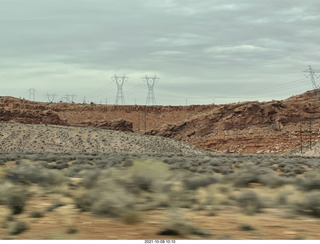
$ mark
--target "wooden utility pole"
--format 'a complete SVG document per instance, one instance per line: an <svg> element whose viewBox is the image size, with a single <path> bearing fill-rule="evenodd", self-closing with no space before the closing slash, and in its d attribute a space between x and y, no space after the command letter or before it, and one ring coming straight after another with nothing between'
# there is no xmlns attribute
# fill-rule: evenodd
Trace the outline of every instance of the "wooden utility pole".
<svg viewBox="0 0 320 244"><path fill-rule="evenodd" d="M305 134L309 135L309 147L311 151L312 147L312 120L310 120L309 123L309 129L305 130L302 130L302 126L300 121L300 127L299 125L300 129L299 131L300 135L300 150L302 154L303 148L303 134Z"/></svg>

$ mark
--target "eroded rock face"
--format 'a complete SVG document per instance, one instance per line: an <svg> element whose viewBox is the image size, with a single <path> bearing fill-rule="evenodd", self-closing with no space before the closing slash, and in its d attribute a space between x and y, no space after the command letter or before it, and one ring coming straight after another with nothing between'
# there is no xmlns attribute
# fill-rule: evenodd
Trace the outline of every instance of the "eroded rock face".
<svg viewBox="0 0 320 244"><path fill-rule="evenodd" d="M313 90L305 93L282 101L258 102L249 102L221 105L175 106L136 106L98 105L58 103L53 104L32 102L15 98L5 97L0 98L0 121L8 121L22 123L45 123L50 124L94 127L112 130L130 131L162 136L186 142L195 146L214 151L236 153L285 153L293 151L300 147L300 123L303 130L310 130L309 120L312 122L312 142L316 142L320 136L318 128L320 127L320 100L315 98ZM302 138L305 147L309 138L305 133Z"/></svg>
<svg viewBox="0 0 320 244"><path fill-rule="evenodd" d="M2 98L0 101L0 121L3 122L19 123L28 124L46 124L63 125L67 125L66 121L61 119L59 115L55 112L49 109L45 106L39 106L37 105L33 107L31 106L25 106L24 101L25 100L21 100L13 98Z"/></svg>

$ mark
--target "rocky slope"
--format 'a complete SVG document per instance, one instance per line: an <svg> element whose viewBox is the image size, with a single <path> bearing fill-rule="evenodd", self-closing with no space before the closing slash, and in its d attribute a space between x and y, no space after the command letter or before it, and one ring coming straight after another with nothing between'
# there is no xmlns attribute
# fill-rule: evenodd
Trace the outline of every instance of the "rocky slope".
<svg viewBox="0 0 320 244"><path fill-rule="evenodd" d="M304 147L319 140L320 108L320 103L314 96L314 92L312 91L298 96L292 97L283 101L274 101L261 103L257 102L248 102L216 106L209 111L197 115L191 118L175 124L166 125L157 130L150 131L148 134L159 135L184 141L196 146L206 149L215 150L222 152L243 153L285 153L300 149L301 144Z"/></svg>
<svg viewBox="0 0 320 244"><path fill-rule="evenodd" d="M27 153L51 152L56 153L96 153L117 153L140 154L166 154L166 153L195 155L200 154L207 154L204 151L184 143L166 138L155 136L143 135L136 133L124 132L93 128L86 128L51 125L30 125L13 123L0 123L0 152Z"/></svg>
<svg viewBox="0 0 320 244"><path fill-rule="evenodd" d="M320 113L320 107L319 98L315 97L314 91L310 91L301 95L295 96L282 101L258 102L248 102L220 105L178 106L127 106L84 104L52 103L53 104L33 102L9 97L0 97L0 121L33 124L45 124L68 125L82 127L89 127L136 132L162 136L185 142L191 145L215 151L226 153L267 153L282 154L296 150L318 141L319 137Z"/></svg>

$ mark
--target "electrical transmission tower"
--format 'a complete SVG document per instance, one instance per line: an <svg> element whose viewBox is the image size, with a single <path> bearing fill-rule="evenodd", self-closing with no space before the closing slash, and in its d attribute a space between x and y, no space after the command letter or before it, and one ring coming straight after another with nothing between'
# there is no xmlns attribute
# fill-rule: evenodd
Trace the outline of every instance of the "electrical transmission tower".
<svg viewBox="0 0 320 244"><path fill-rule="evenodd" d="M125 103L125 101L123 91L123 86L124 84L128 79L129 78L124 75L122 76L117 76L115 73L114 77L110 77L116 82L117 86L117 92L115 104L118 105L120 99L120 102L123 106Z"/></svg>
<svg viewBox="0 0 320 244"><path fill-rule="evenodd" d="M306 73L308 73L304 75L308 78L310 77L312 84L313 87L315 91L314 91L316 99L320 98L319 97L319 88L320 88L319 84L316 83L315 78L315 77L318 78L320 77L315 73L320 73L320 70L318 69L316 70L312 69L311 65L309 65L309 69L308 69L302 72Z"/></svg>
<svg viewBox="0 0 320 244"><path fill-rule="evenodd" d="M64 101L68 103L74 103L74 98L77 96L74 94L71 95L67 94L63 97L62 96L62 101Z"/></svg>
<svg viewBox="0 0 320 244"><path fill-rule="evenodd" d="M147 98L146 105L156 105L156 101L154 92L154 88L153 90L156 81L160 79L156 77L156 75L153 77L148 77L146 74L145 77L142 79L145 80L147 83L148 89L148 93Z"/></svg>
<svg viewBox="0 0 320 244"><path fill-rule="evenodd" d="M309 74L307 76L305 73L305 75L308 79L310 76L312 84L314 89L318 89L320 88L319 84L316 83L315 78L315 77L318 78L320 77L315 73L320 73L320 70L318 69L316 70L312 69L312 68L309 64L309 69L308 69L302 72L307 73Z"/></svg>
<svg viewBox="0 0 320 244"><path fill-rule="evenodd" d="M33 89L30 89L28 90L29 94L29 100L31 101L35 101L35 91L37 90Z"/></svg>
<svg viewBox="0 0 320 244"><path fill-rule="evenodd" d="M55 94L51 94L47 93L46 96L49 102L52 103L53 103L57 95Z"/></svg>

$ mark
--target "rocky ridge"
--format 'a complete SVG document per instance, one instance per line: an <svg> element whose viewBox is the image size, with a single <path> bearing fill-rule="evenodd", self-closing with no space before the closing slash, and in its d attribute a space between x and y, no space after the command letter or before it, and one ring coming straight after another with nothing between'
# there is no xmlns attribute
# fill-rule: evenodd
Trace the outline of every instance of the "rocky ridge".
<svg viewBox="0 0 320 244"><path fill-rule="evenodd" d="M320 103L313 90L281 101L259 102L246 102L221 105L173 106L128 106L60 103L40 103L8 97L0 97L0 121L33 124L47 124L68 125L82 127L93 127L116 130L129 131L166 137L187 143L204 149L226 153L266 153L281 154L288 153L315 142L319 141L320 109Z"/></svg>

